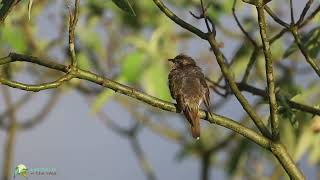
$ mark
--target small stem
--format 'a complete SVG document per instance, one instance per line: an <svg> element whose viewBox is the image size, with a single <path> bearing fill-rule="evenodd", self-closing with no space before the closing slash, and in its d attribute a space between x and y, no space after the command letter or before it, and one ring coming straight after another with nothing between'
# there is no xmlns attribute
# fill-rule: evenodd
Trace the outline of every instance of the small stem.
<svg viewBox="0 0 320 180"><path fill-rule="evenodd" d="M201 163L202 161L201 170L201 180L209 180L210 178L210 154L204 153L204 155L202 155L202 158Z"/></svg>
<svg viewBox="0 0 320 180"><path fill-rule="evenodd" d="M292 0L290 0L290 14L291 20L291 24L295 24L294 16L293 9L293 4Z"/></svg>
<svg viewBox="0 0 320 180"><path fill-rule="evenodd" d="M298 25L302 23L305 17L305 16L310 8L310 7L314 0L308 0L308 1L305 6L301 14L299 19L296 24Z"/></svg>
<svg viewBox="0 0 320 180"><path fill-rule="evenodd" d="M240 22L235 12L235 9L237 0L234 0L233 5L232 11L233 15L234 18L238 26L242 32L253 45L253 46L257 47L258 45L257 43L244 28Z"/></svg>
<svg viewBox="0 0 320 180"><path fill-rule="evenodd" d="M259 49L258 48L254 48L254 49L250 57L250 59L247 66L246 67L246 68L243 78L241 82L246 83L249 77L250 73L251 70L258 57L259 51Z"/></svg>
<svg viewBox="0 0 320 180"><path fill-rule="evenodd" d="M290 107L294 109L301 110L299 111L307 112L313 115L319 115L320 117L320 109L318 108L314 108L314 107L303 104L290 100L287 101ZM242 91L244 91L252 93L252 94L260 96L266 98L268 97L268 95L264 90L260 89L257 88L249 85L242 82L241 83L237 83L238 88ZM278 99L282 98L278 95L277 98Z"/></svg>
<svg viewBox="0 0 320 180"><path fill-rule="evenodd" d="M302 42L300 37L299 36L297 31L298 31L294 26L291 31L292 34L295 40L295 42L298 46L299 49L305 58L306 60L313 69L317 74L320 78L320 70L315 61L309 54L307 50L307 49Z"/></svg>
<svg viewBox="0 0 320 180"><path fill-rule="evenodd" d="M207 39L207 34L198 29L190 24L184 21L177 16L165 6L161 0L153 0L154 2L162 12L168 16L171 20L177 23L182 27L188 30L193 33L198 35L199 37L203 39Z"/></svg>
<svg viewBox="0 0 320 180"><path fill-rule="evenodd" d="M266 72L269 100L270 112L271 120L271 124L273 140L277 141L280 139L279 132L279 123L277 113L277 104L275 92L275 86L273 70L272 56L266 30L267 29L264 11L264 7L262 6L257 6L258 18L260 30L260 33L262 41L263 46L263 50L265 57L265 61Z"/></svg>
<svg viewBox="0 0 320 180"><path fill-rule="evenodd" d="M264 8L267 12L272 18L273 20L282 26L286 28L289 28L289 24L288 24L279 18L269 7L265 5Z"/></svg>
<svg viewBox="0 0 320 180"><path fill-rule="evenodd" d="M71 65L72 69L77 66L77 62L75 48L75 28L77 24L79 16L79 12L80 0L75 0L75 8L73 14L70 9L69 12L69 51L71 59Z"/></svg>
<svg viewBox="0 0 320 180"><path fill-rule="evenodd" d="M318 6L305 20L299 24L297 22L297 24L299 28L303 27L309 23L320 11L320 5L318 5Z"/></svg>

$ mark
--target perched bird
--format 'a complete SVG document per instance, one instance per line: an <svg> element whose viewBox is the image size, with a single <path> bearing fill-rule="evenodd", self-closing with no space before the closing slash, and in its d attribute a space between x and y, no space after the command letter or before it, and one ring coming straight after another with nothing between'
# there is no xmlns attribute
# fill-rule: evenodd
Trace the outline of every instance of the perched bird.
<svg viewBox="0 0 320 180"><path fill-rule="evenodd" d="M191 132L193 137L197 139L200 137L200 120L199 107L203 101L208 111L209 109L209 103L210 99L209 94L209 89L204 76L200 67L197 66L194 60L190 57L183 54L180 54L173 59L169 59L169 61L173 62L173 67L169 74L168 78L169 82L169 87L172 98L176 99L178 111L180 112L182 111L189 122L191 126Z"/></svg>

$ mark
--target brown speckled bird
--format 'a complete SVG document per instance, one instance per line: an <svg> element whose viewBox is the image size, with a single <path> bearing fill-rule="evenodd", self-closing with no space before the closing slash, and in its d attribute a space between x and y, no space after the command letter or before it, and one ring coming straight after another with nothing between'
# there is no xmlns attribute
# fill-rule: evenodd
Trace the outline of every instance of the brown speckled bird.
<svg viewBox="0 0 320 180"><path fill-rule="evenodd" d="M193 137L197 139L200 137L200 119L199 108L201 103L204 102L205 106L209 111L209 101L210 101L208 84L207 86L204 75L202 72L201 68L197 66L194 60L190 57L183 54L180 54L173 59L169 59L169 61L174 62L173 67L169 74L169 86L172 97L176 100L178 107L177 107L179 112L183 112L186 118L189 122L191 126L191 132Z"/></svg>

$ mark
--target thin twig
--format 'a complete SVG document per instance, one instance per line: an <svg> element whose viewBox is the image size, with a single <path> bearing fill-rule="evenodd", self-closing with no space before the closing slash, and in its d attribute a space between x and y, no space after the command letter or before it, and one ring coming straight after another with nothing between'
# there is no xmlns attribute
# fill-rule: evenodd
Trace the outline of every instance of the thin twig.
<svg viewBox="0 0 320 180"><path fill-rule="evenodd" d="M3 3L1 8L0 11L0 25L2 25L4 23L5 19L7 16L11 11L16 4L17 4L18 0L6 0L1 2Z"/></svg>
<svg viewBox="0 0 320 180"><path fill-rule="evenodd" d="M301 28L308 24L309 22L313 20L316 15L320 12L320 5L318 5L318 7L305 19L302 23L298 24L297 24L299 28Z"/></svg>
<svg viewBox="0 0 320 180"><path fill-rule="evenodd" d="M148 180L155 180L156 178L155 174L147 158L146 158L142 148L137 138L138 132L140 126L140 122L136 122L132 127L127 128L123 128L118 125L111 120L105 113L101 112L99 114L101 119L103 119L107 126L109 128L113 131L120 135L125 136L130 142L132 148L139 161L140 166L145 174Z"/></svg>
<svg viewBox="0 0 320 180"><path fill-rule="evenodd" d="M290 12L291 24L295 24L295 22L293 10L293 4L292 0L290 0Z"/></svg>
<svg viewBox="0 0 320 180"><path fill-rule="evenodd" d="M309 55L309 52L308 52L306 47L305 46L302 42L301 38L299 36L298 32L297 27L293 27L292 29L291 27L291 33L293 36L295 40L295 42L298 46L299 49L305 58L307 62L313 69L320 78L320 69L313 58Z"/></svg>
<svg viewBox="0 0 320 180"><path fill-rule="evenodd" d="M308 1L305 6L301 14L299 19L296 24L299 25L302 23L307 13L310 8L312 3L313 3L314 0L308 0Z"/></svg>
<svg viewBox="0 0 320 180"><path fill-rule="evenodd" d="M249 78L250 72L252 68L258 57L259 51L259 49L258 48L254 48L254 49L250 57L250 59L247 66L246 67L244 75L241 82L245 82L243 83L247 82L248 78Z"/></svg>
<svg viewBox="0 0 320 180"><path fill-rule="evenodd" d="M279 18L266 4L264 7L264 8L267 12L272 18L273 20L282 26L286 28L289 28L289 24L288 24Z"/></svg>
<svg viewBox="0 0 320 180"><path fill-rule="evenodd" d="M291 108L312 114L313 115L319 115L320 117L320 109L318 108L314 108L314 107L299 103L292 100L287 100L288 103ZM237 83L238 88L242 91L244 91L252 93L254 95L260 96L266 98L268 98L268 94L267 92L263 90L249 85L245 83ZM281 97L277 95L277 99L280 99Z"/></svg>
<svg viewBox="0 0 320 180"><path fill-rule="evenodd" d="M78 21L80 8L79 9L80 4L80 0L75 0L75 6L73 14L70 9L69 7L69 49L71 60L71 65L72 67L76 67L77 66L77 62L75 48L75 28L77 24Z"/></svg>
<svg viewBox="0 0 320 180"><path fill-rule="evenodd" d="M234 18L238 26L242 32L252 44L256 47L258 46L257 42L252 38L248 32L244 29L237 16L235 12L235 9L237 0L234 0L233 5L232 11L233 15Z"/></svg>

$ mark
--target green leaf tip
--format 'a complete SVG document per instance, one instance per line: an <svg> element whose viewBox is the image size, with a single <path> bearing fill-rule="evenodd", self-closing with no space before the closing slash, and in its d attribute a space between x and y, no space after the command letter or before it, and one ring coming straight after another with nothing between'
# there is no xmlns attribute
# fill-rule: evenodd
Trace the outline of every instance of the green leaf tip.
<svg viewBox="0 0 320 180"><path fill-rule="evenodd" d="M127 0L112 0L115 5L124 11L128 13L133 16L137 16L136 15L129 1Z"/></svg>

